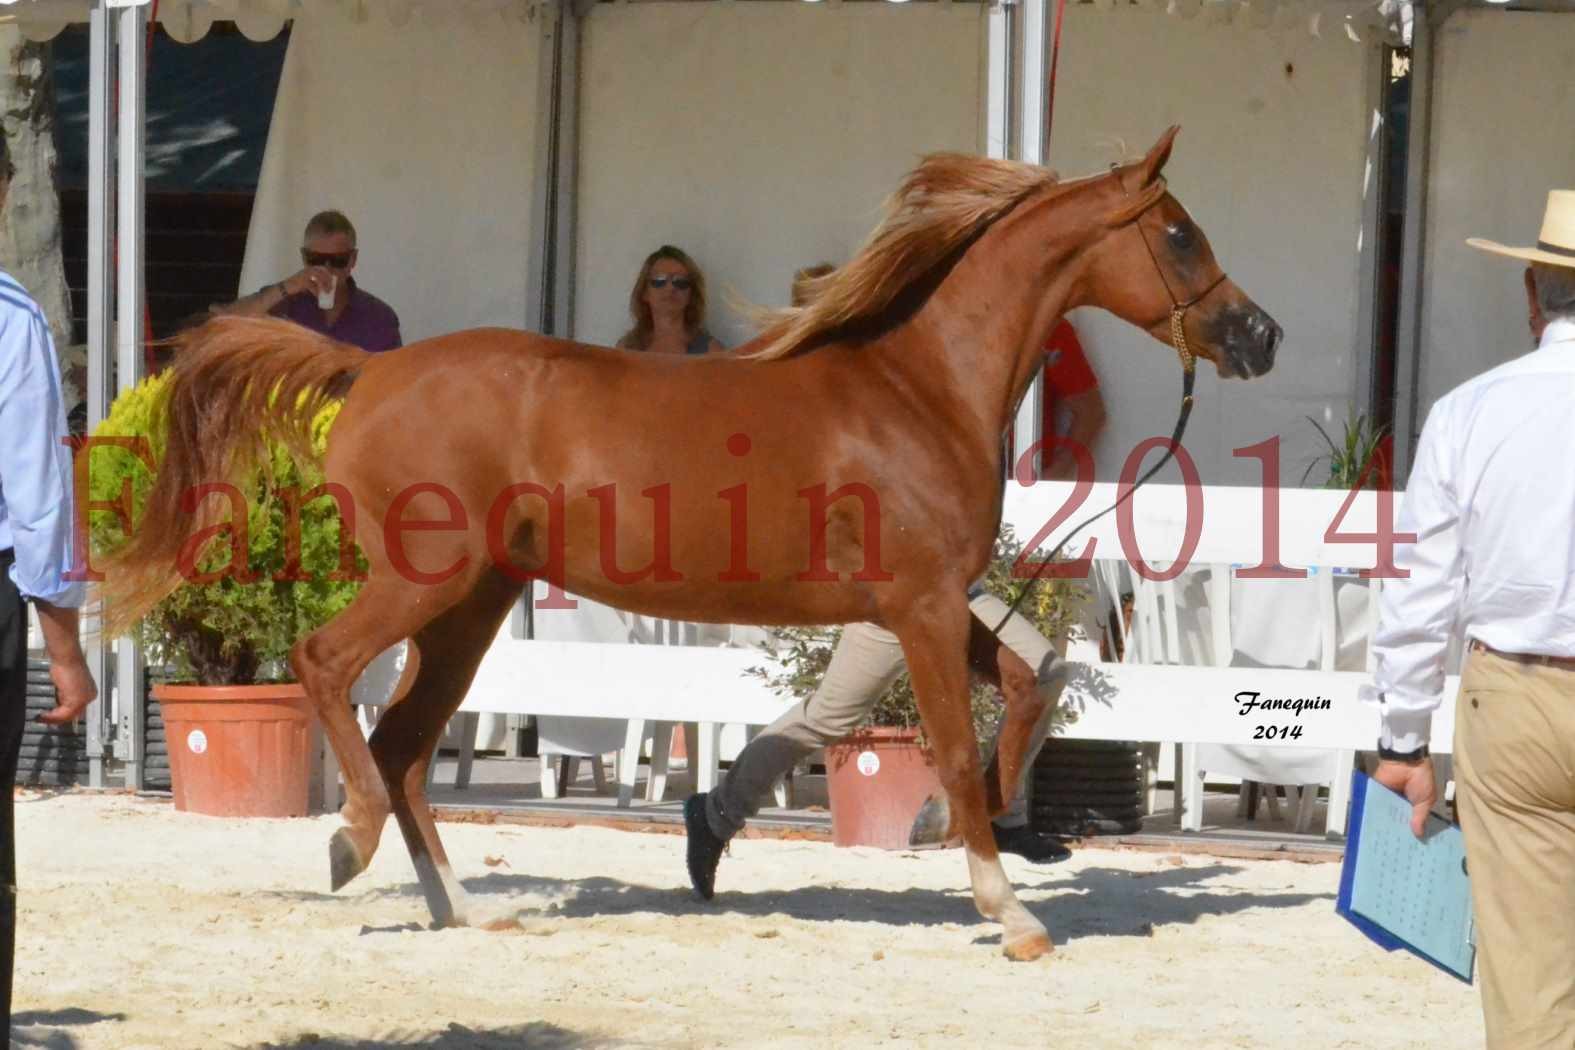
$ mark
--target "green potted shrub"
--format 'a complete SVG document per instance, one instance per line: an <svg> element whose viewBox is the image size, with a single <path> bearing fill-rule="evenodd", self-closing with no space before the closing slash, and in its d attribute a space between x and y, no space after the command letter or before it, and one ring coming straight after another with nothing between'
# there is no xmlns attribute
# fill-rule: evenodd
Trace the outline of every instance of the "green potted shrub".
<svg viewBox="0 0 1575 1050"><path fill-rule="evenodd" d="M892 849L907 849L913 819L926 799L942 790L923 736L917 702L906 670L876 702L867 721L846 738L824 749L834 842L840 846L866 845ZM820 683L841 634L841 627L797 627L773 629L762 647L768 664L751 668L750 673L797 700L807 699ZM1049 639L1064 637L1076 620L1082 587L1069 579L1042 578L1019 612L1029 617ZM987 590L1010 605L1029 583L1013 576L1013 567L1023 548L1007 524L998 537L984 584ZM975 678L971 693L973 725L982 752L988 748L1005 705L1002 696L990 685Z"/></svg>
<svg viewBox="0 0 1575 1050"><path fill-rule="evenodd" d="M1311 416L1306 417L1318 432L1328 450L1312 460L1302 475L1301 484L1305 484L1319 464L1327 461L1328 475L1321 487L1348 491L1360 485L1365 488L1378 489L1384 481L1383 447L1388 431L1386 427L1371 420L1363 413L1344 422L1341 440L1337 443L1319 422Z"/></svg>
<svg viewBox="0 0 1575 1050"><path fill-rule="evenodd" d="M342 539L337 503L326 496L302 504L294 515L291 504L323 480L315 465L298 465L281 444L252 477L239 483L245 506L244 535L235 520L184 573L187 580L155 606L135 629L151 666L165 669L152 694L162 709L176 808L225 816L285 816L306 814L316 724L302 688L291 680L287 654L296 639L324 623L353 599L364 564L348 538ZM154 478L141 452L161 461L165 434L155 413L166 379L154 376L117 398L90 445L88 496L96 508L114 505L138 521ZM96 509L89 516L90 549L99 562L126 543L125 518L114 510ZM314 420L314 447L320 455L339 406L335 401ZM246 578L223 570L244 563Z"/></svg>

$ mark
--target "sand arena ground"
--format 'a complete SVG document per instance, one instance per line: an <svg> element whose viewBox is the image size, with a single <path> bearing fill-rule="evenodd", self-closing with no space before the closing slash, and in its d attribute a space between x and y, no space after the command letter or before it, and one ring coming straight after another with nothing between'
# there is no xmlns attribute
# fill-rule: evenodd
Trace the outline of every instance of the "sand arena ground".
<svg viewBox="0 0 1575 1050"><path fill-rule="evenodd" d="M886 853L807 842L740 839L722 864L716 901L703 905L689 898L679 836L585 827L443 824L448 850L482 917L519 916L515 933L425 929L426 911L393 822L370 870L338 895L327 893L326 842L338 819L227 820L177 813L167 801L112 794L24 795L18 806L21 889L13 1045L71 1048L385 1047L828 1047L899 1046L1141 1048L1481 1047L1478 993L1411 958L1377 951L1332 912L1339 866L1084 848L1068 863L1044 868L1005 858L1023 902L1048 924L1059 947L1046 961L1014 965L1000 956L997 931L974 913L959 852Z"/></svg>

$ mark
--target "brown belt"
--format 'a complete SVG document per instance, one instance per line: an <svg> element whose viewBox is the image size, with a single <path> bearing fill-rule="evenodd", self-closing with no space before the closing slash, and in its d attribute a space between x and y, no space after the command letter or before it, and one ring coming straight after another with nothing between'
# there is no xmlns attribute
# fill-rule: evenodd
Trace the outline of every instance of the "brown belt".
<svg viewBox="0 0 1575 1050"><path fill-rule="evenodd" d="M1548 666L1564 670L1575 671L1575 657L1568 657L1534 654L1509 653L1497 650L1474 638L1469 645L1471 650L1486 653L1516 662Z"/></svg>

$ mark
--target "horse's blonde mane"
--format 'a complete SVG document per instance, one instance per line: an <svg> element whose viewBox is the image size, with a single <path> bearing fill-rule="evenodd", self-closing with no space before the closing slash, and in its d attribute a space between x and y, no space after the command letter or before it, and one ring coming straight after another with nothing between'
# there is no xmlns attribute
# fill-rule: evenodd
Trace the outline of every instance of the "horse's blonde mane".
<svg viewBox="0 0 1575 1050"><path fill-rule="evenodd" d="M793 355L832 331L879 315L909 286L1032 193L1059 181L1054 171L1032 164L953 153L927 155L885 203L883 219L851 261L829 274L804 282L804 306L750 311L767 339L761 348L744 355L751 359L775 359Z"/></svg>

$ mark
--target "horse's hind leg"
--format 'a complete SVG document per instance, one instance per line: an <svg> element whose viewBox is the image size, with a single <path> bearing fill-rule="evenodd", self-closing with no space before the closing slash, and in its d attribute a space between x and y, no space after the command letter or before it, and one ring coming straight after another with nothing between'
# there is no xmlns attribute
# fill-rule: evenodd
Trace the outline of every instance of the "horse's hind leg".
<svg viewBox="0 0 1575 1050"><path fill-rule="evenodd" d="M1003 923L1003 951L1014 960L1031 960L1053 950L1048 932L1016 898L999 860L991 827L969 702L968 646L970 615L961 592L930 597L886 620L902 641L919 707L942 784L948 796L954 822L966 849L976 907L982 915Z"/></svg>
<svg viewBox="0 0 1575 1050"><path fill-rule="evenodd" d="M427 771L444 727L462 703L481 660L521 588L489 568L469 596L427 624L413 638L413 647L419 654L419 668L413 680L402 681L400 691L378 723L372 735L370 749L419 878L434 924L440 926L463 925L467 922L465 893L453 874L432 817L426 793Z"/></svg>
<svg viewBox="0 0 1575 1050"><path fill-rule="evenodd" d="M1006 706L985 773L988 812L992 819L1000 816L1021 792L1028 765L1042 745L1067 677L1067 665L1060 653L1031 626L1015 617L1008 625L1034 635L1017 639L1020 648L1044 650L1037 669L993 633L976 613L970 617L969 668L1000 690ZM941 844L955 838L958 830L952 826L950 808L944 793L930 797L917 815L909 835L912 846ZM999 614L991 614L991 620L999 620Z"/></svg>
<svg viewBox="0 0 1575 1050"><path fill-rule="evenodd" d="M289 657L297 678L307 692L346 779L346 801L340 813L346 825L336 832L330 844L331 887L336 891L366 867L376 850L389 810L388 795L350 704L350 687L375 656L417 630L427 614L414 586L394 576L373 574L350 605L321 628L297 642Z"/></svg>

